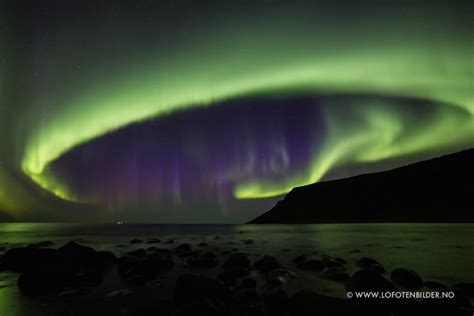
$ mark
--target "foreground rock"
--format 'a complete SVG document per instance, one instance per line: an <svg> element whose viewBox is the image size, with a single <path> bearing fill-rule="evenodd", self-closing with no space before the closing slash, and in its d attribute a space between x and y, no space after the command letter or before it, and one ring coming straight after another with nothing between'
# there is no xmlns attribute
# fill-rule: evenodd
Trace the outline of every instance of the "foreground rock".
<svg viewBox="0 0 474 316"><path fill-rule="evenodd" d="M232 285L236 284L237 280L250 274L250 261L246 254L240 253L233 253L222 266L223 270L219 275L219 278L227 285Z"/></svg>
<svg viewBox="0 0 474 316"><path fill-rule="evenodd" d="M269 256L265 256L253 264L254 268L263 273L266 274L273 270L282 268L282 266L276 259L276 258Z"/></svg>
<svg viewBox="0 0 474 316"><path fill-rule="evenodd" d="M391 274L391 279L394 283L403 287L407 289L413 289L421 287L423 283L422 279L414 270L406 268L396 268Z"/></svg>
<svg viewBox="0 0 474 316"><path fill-rule="evenodd" d="M46 294L50 292L58 292L64 287L94 286L102 283L102 275L106 268L115 263L115 254L108 252L97 252L92 248L80 245L74 242L71 242L57 249L28 247L26 248L13 248L5 254L5 264L8 268L22 273L18 279L17 283L21 291L27 295L37 295Z"/></svg>
<svg viewBox="0 0 474 316"><path fill-rule="evenodd" d="M285 269L277 269L273 270L267 274L267 279L269 283L276 285L286 284L292 280L297 278L297 275L292 271Z"/></svg>
<svg viewBox="0 0 474 316"><path fill-rule="evenodd" d="M226 315L228 311L227 307L231 296L221 281L198 275L188 274L184 274L177 277L174 299L177 306L176 315Z"/></svg>
<svg viewBox="0 0 474 316"><path fill-rule="evenodd" d="M194 253L193 253L191 257L189 258L187 262L187 266L191 268L209 268L217 266L219 262L217 256L214 252L210 251L198 251Z"/></svg>
<svg viewBox="0 0 474 316"><path fill-rule="evenodd" d="M304 270L321 270L325 269L325 265L322 260L316 259L311 259L302 262L298 264L297 265L298 268Z"/></svg>
<svg viewBox="0 0 474 316"><path fill-rule="evenodd" d="M332 267L330 268L329 268L321 274L321 277L335 281L344 281L350 278L348 274L344 268L336 267Z"/></svg>
<svg viewBox="0 0 474 316"><path fill-rule="evenodd" d="M346 283L346 287L347 291L356 292L387 292L398 291L397 287L389 281L376 272L371 270L366 269L362 269L353 274Z"/></svg>
<svg viewBox="0 0 474 316"><path fill-rule="evenodd" d="M335 315L339 316L348 315L354 315L353 311L349 303L343 299L341 299L320 295L311 290L300 290L293 295L290 300L290 315Z"/></svg>
<svg viewBox="0 0 474 316"><path fill-rule="evenodd" d="M167 272L174 267L174 262L169 254L156 252L149 255L141 256L127 254L118 259L118 268L120 273L129 285L143 285L154 280L157 276L163 272Z"/></svg>

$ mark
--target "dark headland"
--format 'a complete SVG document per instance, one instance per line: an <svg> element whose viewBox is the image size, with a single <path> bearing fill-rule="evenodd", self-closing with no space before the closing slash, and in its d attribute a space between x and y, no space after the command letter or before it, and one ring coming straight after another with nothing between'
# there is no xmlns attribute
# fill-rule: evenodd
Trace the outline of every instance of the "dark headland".
<svg viewBox="0 0 474 316"><path fill-rule="evenodd" d="M250 223L313 223L348 222L474 222L473 202L474 190L472 183L472 178L474 174L474 148L463 151L382 172L323 182L295 188L291 191L269 211L250 221Z"/></svg>

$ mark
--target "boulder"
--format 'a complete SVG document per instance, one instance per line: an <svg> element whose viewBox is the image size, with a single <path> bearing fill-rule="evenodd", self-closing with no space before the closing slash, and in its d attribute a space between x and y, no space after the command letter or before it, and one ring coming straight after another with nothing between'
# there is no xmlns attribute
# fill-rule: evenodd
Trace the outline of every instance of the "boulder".
<svg viewBox="0 0 474 316"><path fill-rule="evenodd" d="M378 291L383 292L387 292L398 291L397 287L378 273L374 271L366 269L362 269L353 274L346 283L346 287L347 291L356 292L363 292L361 291L371 292L369 291L376 292Z"/></svg>
<svg viewBox="0 0 474 316"><path fill-rule="evenodd" d="M430 289L435 290L443 290L447 288L446 285L443 284L435 281L425 281L424 283L423 281L423 286L424 286Z"/></svg>
<svg viewBox="0 0 474 316"><path fill-rule="evenodd" d="M253 266L259 271L266 274L273 270L282 268L282 266L276 259L276 258L269 256L265 256L259 260L255 262Z"/></svg>
<svg viewBox="0 0 474 316"><path fill-rule="evenodd" d="M341 299L318 294L311 290L305 290L305 289L297 292L292 295L290 301L290 315L327 315L340 316L353 314L353 310L347 300Z"/></svg>
<svg viewBox="0 0 474 316"><path fill-rule="evenodd" d="M249 260L247 255L243 253L234 253L229 257L223 265L223 269L228 269L238 267L245 268L249 268L250 264L250 260Z"/></svg>
<svg viewBox="0 0 474 316"><path fill-rule="evenodd" d="M152 238L148 240L147 239L147 244L151 244L160 243L161 241L160 239L156 238Z"/></svg>
<svg viewBox="0 0 474 316"><path fill-rule="evenodd" d="M139 239L132 239L130 242L130 244L139 244L143 243L143 240Z"/></svg>
<svg viewBox="0 0 474 316"><path fill-rule="evenodd" d="M21 272L35 265L35 258L37 254L37 250L31 247L19 247L17 248L12 248L5 252L3 256L3 263L6 268L14 271Z"/></svg>
<svg viewBox="0 0 474 316"><path fill-rule="evenodd" d="M459 289L468 296L472 298L474 298L474 283L461 282L454 285L455 288Z"/></svg>
<svg viewBox="0 0 474 316"><path fill-rule="evenodd" d="M177 254L185 254L190 253L192 249L191 250L191 245L189 243L185 243L173 249L173 252Z"/></svg>
<svg viewBox="0 0 474 316"><path fill-rule="evenodd" d="M302 262L297 265L298 268L304 270L321 270L325 269L325 265L324 264L321 260L315 259L311 259Z"/></svg>
<svg viewBox="0 0 474 316"><path fill-rule="evenodd" d="M306 261L306 256L302 255L295 257L292 261L294 262L292 263L299 264L303 262Z"/></svg>
<svg viewBox="0 0 474 316"><path fill-rule="evenodd" d="M256 288L257 284L257 281L253 278L249 276L245 277L241 280L240 285L241 288Z"/></svg>
<svg viewBox="0 0 474 316"><path fill-rule="evenodd" d="M381 265L378 261L372 258L368 257L361 257L356 263L356 264L358 267L367 269L371 267L373 265L377 264Z"/></svg>
<svg viewBox="0 0 474 316"><path fill-rule="evenodd" d="M292 271L285 269L277 269L270 271L267 276L267 279L271 284L278 285L284 284L289 282L292 280L297 278L297 275Z"/></svg>
<svg viewBox="0 0 474 316"><path fill-rule="evenodd" d="M265 315L288 315L289 303L289 297L285 290L279 287L266 291L262 295L262 300L264 304L264 309Z"/></svg>
<svg viewBox="0 0 474 316"><path fill-rule="evenodd" d="M141 248L140 248L126 254L126 255L131 256L143 258L147 256L147 253L145 249Z"/></svg>
<svg viewBox="0 0 474 316"><path fill-rule="evenodd" d="M211 251L199 251L192 255L194 256L189 258L186 265L192 268L208 268L216 266L218 263L217 257L215 253Z"/></svg>
<svg viewBox="0 0 474 316"><path fill-rule="evenodd" d="M51 241L40 241L42 242L35 243L28 245L28 247L39 248L47 247L51 247L55 244Z"/></svg>
<svg viewBox="0 0 474 316"><path fill-rule="evenodd" d="M340 267L333 267L329 268L321 274L321 277L324 278L336 281L344 281L350 278L349 277L349 276L345 269Z"/></svg>
<svg viewBox="0 0 474 316"><path fill-rule="evenodd" d="M406 268L396 268L391 274L391 279L394 283L403 287L407 289L412 289L421 287L423 283L422 279L414 270Z"/></svg>
<svg viewBox="0 0 474 316"><path fill-rule="evenodd" d="M174 298L177 304L181 304L208 299L215 300L213 299L227 300L229 296L227 290L221 282L215 279L212 279L204 276L191 274L182 274L177 278Z"/></svg>

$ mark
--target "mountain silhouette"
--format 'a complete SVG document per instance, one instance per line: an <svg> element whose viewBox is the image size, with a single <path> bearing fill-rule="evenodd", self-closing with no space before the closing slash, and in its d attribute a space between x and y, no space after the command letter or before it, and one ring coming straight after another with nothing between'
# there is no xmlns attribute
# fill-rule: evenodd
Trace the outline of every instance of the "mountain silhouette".
<svg viewBox="0 0 474 316"><path fill-rule="evenodd" d="M322 182L294 188L270 210L254 219L249 223L317 223L360 222L474 222L474 186L473 182L474 170L474 148L456 153L412 164L387 171Z"/></svg>

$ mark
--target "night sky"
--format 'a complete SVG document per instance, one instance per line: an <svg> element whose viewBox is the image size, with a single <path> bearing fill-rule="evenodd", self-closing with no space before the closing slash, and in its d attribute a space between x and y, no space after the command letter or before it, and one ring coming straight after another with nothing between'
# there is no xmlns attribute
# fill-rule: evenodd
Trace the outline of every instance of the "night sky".
<svg viewBox="0 0 474 316"><path fill-rule="evenodd" d="M247 221L267 210L294 187L330 179L383 170L474 146L474 5L472 1L230 1L2 1L0 5L0 220L62 221L66 220L101 221L232 223Z"/></svg>

